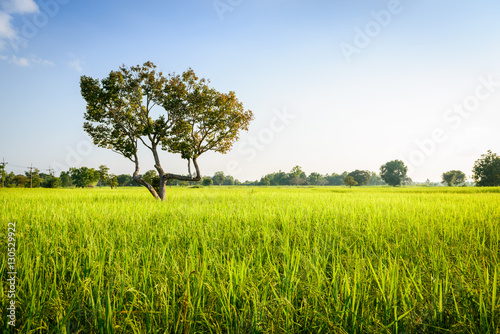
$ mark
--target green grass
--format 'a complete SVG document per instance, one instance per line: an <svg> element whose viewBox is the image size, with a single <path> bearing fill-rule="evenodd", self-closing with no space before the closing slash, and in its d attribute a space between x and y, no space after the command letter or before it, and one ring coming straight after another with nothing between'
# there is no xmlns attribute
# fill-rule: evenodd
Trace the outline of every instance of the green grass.
<svg viewBox="0 0 500 334"><path fill-rule="evenodd" d="M8 300L6 295L7 223L16 221L17 225L17 329L23 333L446 333L500 333L500 188L277 188L215 187L194 189L168 188L166 203L155 201L145 189L86 189L82 190L0 189L1 255L1 309L6 311ZM2 312L0 331L7 331L7 319Z"/></svg>

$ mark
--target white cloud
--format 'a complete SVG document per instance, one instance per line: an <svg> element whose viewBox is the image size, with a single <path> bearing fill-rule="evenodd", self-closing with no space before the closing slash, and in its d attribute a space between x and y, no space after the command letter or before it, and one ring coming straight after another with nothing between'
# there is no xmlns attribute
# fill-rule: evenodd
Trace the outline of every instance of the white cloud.
<svg viewBox="0 0 500 334"><path fill-rule="evenodd" d="M69 61L68 64L77 71L79 72L83 71L83 67L85 64L85 62L81 59L76 59L72 61Z"/></svg>
<svg viewBox="0 0 500 334"><path fill-rule="evenodd" d="M24 67L30 66L31 65L29 60L27 58L19 57L18 57L14 55L12 57L12 62L16 65Z"/></svg>
<svg viewBox="0 0 500 334"><path fill-rule="evenodd" d="M0 55L0 60L7 60L8 58L8 57L4 55Z"/></svg>
<svg viewBox="0 0 500 334"><path fill-rule="evenodd" d="M39 12L39 8L37 4L32 0L0 0L0 50L4 48L6 43L5 40L12 40L18 38L18 33L11 23L12 19L12 14L26 14Z"/></svg>
<svg viewBox="0 0 500 334"><path fill-rule="evenodd" d="M18 66L26 67L39 64L43 66L53 66L56 65L52 62L33 55L31 55L28 57L18 57L14 55L12 55L11 62Z"/></svg>
<svg viewBox="0 0 500 334"><path fill-rule="evenodd" d="M0 2L1 6L7 14L8 13L13 13L20 14L35 13L39 11L39 7L38 6L34 1L35 0L1 0Z"/></svg>
<svg viewBox="0 0 500 334"><path fill-rule="evenodd" d="M52 62L48 60L43 59L39 57L35 56L31 55L33 56L30 56L30 61L35 64L40 64L44 66L54 66L56 65Z"/></svg>
<svg viewBox="0 0 500 334"><path fill-rule="evenodd" d="M12 17L8 14L0 11L0 40L2 39L9 38L13 38L16 36L16 32L14 28L11 23L11 21Z"/></svg>

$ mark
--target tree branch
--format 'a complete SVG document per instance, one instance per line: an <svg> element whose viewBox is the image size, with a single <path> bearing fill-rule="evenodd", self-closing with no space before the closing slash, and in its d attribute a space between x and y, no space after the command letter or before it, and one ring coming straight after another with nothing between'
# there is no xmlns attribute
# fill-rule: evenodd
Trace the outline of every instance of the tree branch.
<svg viewBox="0 0 500 334"><path fill-rule="evenodd" d="M160 198L154 187L140 177L139 176L139 161L137 155L138 154L134 154L134 159L130 159L135 163L135 170L133 174L132 179L136 182L146 187L149 191L156 199L160 199Z"/></svg>
<svg viewBox="0 0 500 334"><path fill-rule="evenodd" d="M168 173L163 175L162 179L163 183L170 179L174 179L182 181L200 181L201 179L201 175L199 167L196 158L193 158L193 164L195 168L196 174L197 175L193 177L191 176L187 176L176 174Z"/></svg>

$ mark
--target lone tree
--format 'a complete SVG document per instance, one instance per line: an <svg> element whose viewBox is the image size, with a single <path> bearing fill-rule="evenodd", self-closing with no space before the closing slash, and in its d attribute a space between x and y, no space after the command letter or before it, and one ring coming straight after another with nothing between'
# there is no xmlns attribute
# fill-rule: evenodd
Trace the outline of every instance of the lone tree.
<svg viewBox="0 0 500 334"><path fill-rule="evenodd" d="M81 93L87 104L84 129L91 137L97 146L110 149L131 160L135 165L133 180L146 187L155 198L165 200L166 187L167 181L175 179L183 181L198 181L202 178L197 159L208 150L226 154L237 139L241 130L247 130L253 115L250 110L246 110L236 97L234 92L221 93L208 86L209 80L198 78L191 68L180 75L171 74L164 76L162 72L157 72L154 64L149 61L140 66L127 68L123 66L116 71L111 71L109 76L100 81L87 76L82 76L80 81ZM156 188L139 176L140 167L138 153L140 142L151 152L155 163L154 167L158 173L158 184ZM173 153L180 154L182 159L187 160L188 175L180 175L166 172L160 162L159 149ZM191 162L196 170L191 174ZM153 114L158 114L157 108L160 114L155 119Z"/></svg>
<svg viewBox="0 0 500 334"><path fill-rule="evenodd" d="M465 182L466 178L466 176L462 171L456 170L452 170L442 174L442 182L440 183L444 183L450 186L456 186Z"/></svg>
<svg viewBox="0 0 500 334"><path fill-rule="evenodd" d="M484 186L500 186L500 156L499 156L488 149L487 154L482 154L481 158L476 161L473 168L473 179L476 185L481 187Z"/></svg>
<svg viewBox="0 0 500 334"><path fill-rule="evenodd" d="M404 181L412 179L407 178L407 172L408 168L405 165L402 160L395 160L388 162L380 167L380 172L381 170L380 176L388 185L393 186L400 186Z"/></svg>
<svg viewBox="0 0 500 334"><path fill-rule="evenodd" d="M359 185L358 184L358 183L354 178L354 177L348 175L348 176L345 177L344 182L347 185L351 188L353 186Z"/></svg>

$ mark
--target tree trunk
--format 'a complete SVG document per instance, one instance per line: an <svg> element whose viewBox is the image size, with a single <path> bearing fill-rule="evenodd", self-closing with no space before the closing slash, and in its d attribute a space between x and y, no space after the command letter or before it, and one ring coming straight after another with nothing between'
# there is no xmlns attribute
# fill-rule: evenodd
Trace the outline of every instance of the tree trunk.
<svg viewBox="0 0 500 334"><path fill-rule="evenodd" d="M137 175L139 175L139 163L138 158L136 153L134 156L135 159L131 159L135 164L135 170L132 176L133 180L142 185L146 187L149 191L156 199L160 199L160 197L157 193L153 186L146 182L141 178Z"/></svg>
<svg viewBox="0 0 500 334"><path fill-rule="evenodd" d="M163 200L157 193L153 186L151 186L151 185L140 178L136 177L132 178L138 183L146 187L153 196L154 197L157 199L161 199ZM160 189L161 191L161 188Z"/></svg>
<svg viewBox="0 0 500 334"><path fill-rule="evenodd" d="M166 193L166 181L164 181L161 179L160 178L159 186L159 190L158 194L159 198L161 201L165 201Z"/></svg>

